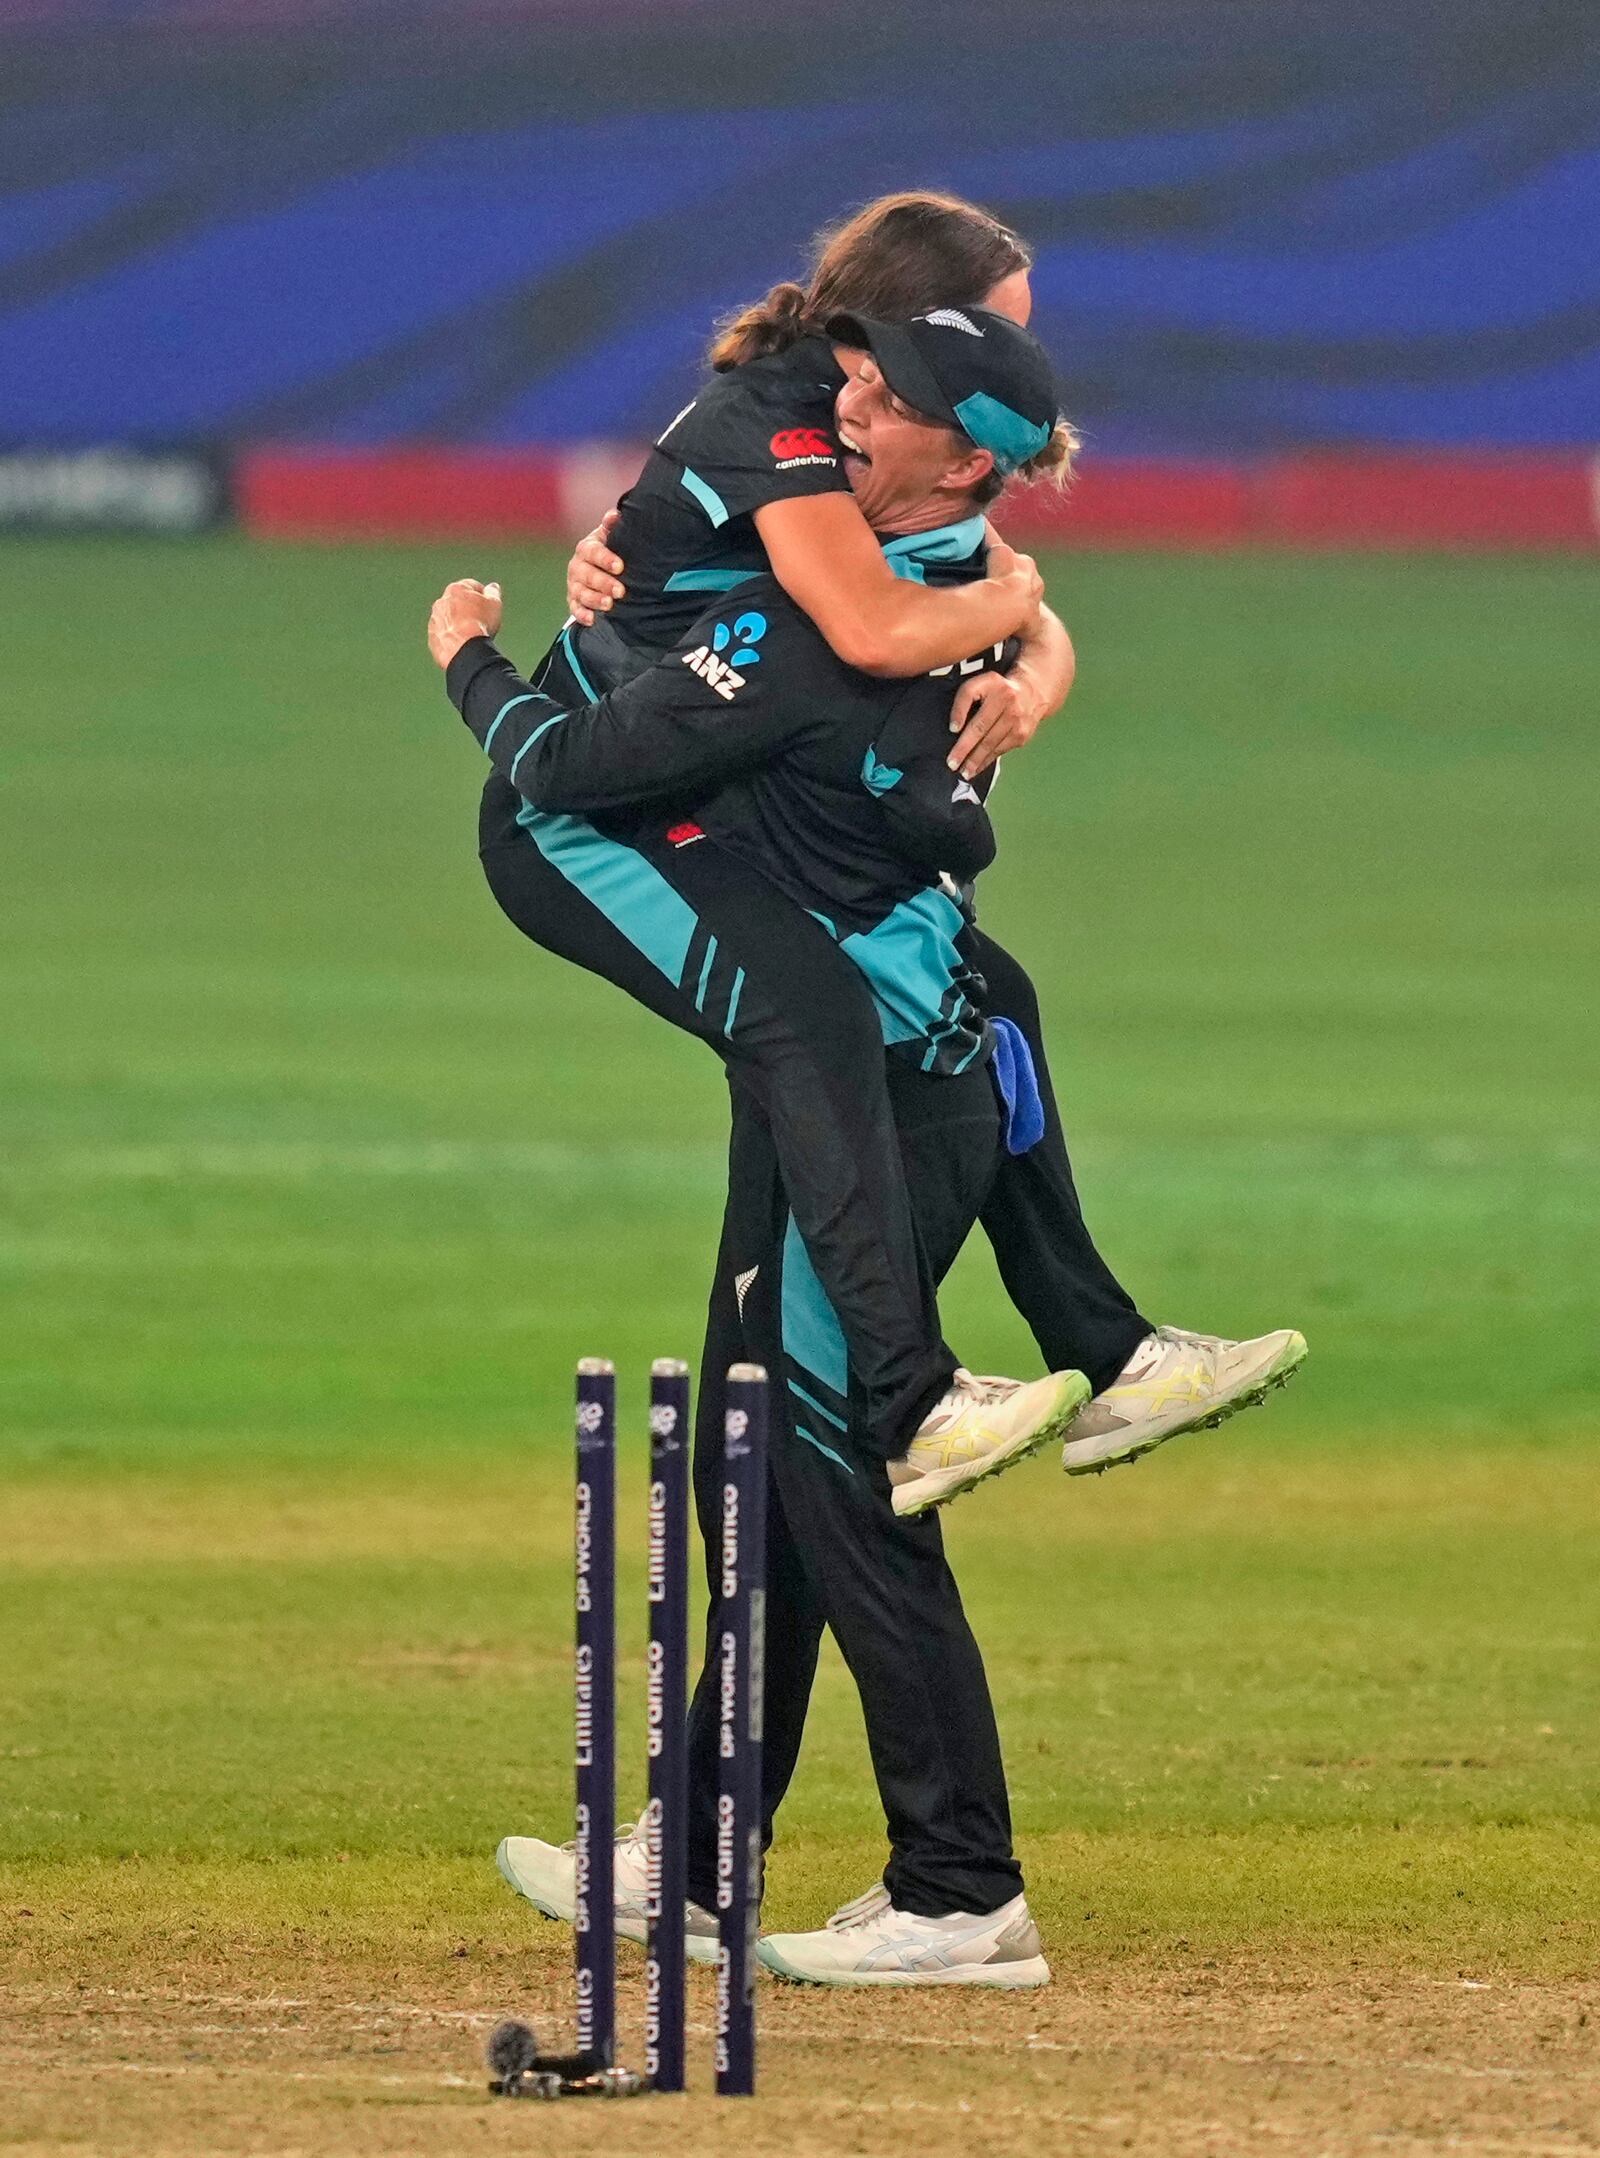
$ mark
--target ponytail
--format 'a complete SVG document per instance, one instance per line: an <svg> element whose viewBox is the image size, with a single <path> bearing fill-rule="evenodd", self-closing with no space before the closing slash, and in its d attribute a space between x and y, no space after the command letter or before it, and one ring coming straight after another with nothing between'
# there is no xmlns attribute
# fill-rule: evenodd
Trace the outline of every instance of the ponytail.
<svg viewBox="0 0 1600 2158"><path fill-rule="evenodd" d="M755 359L786 350L806 333L807 294L799 284L786 280L773 286L763 300L721 320L709 352L710 364L715 371L727 371Z"/></svg>
<svg viewBox="0 0 1600 2158"><path fill-rule="evenodd" d="M708 354L712 368L720 372L789 348L807 335L819 332L833 313L849 312L900 323L937 306L982 305L998 284L1031 266L1032 255L1018 236L988 212L951 195L919 191L880 196L837 225L825 229L814 238L808 286L787 281L774 285L764 300L722 320Z"/></svg>

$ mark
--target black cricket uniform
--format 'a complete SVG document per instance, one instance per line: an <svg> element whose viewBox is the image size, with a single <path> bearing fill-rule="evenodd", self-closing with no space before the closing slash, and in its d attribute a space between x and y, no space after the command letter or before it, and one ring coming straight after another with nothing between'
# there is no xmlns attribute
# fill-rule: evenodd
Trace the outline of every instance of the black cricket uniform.
<svg viewBox="0 0 1600 2158"><path fill-rule="evenodd" d="M589 629L572 631L584 668L598 687L611 687L676 644L711 598L769 571L753 512L777 500L849 490L833 425L833 401L846 379L826 338L806 337L786 350L714 377L658 438L635 484L622 498L612 542L625 564L625 597Z"/></svg>
<svg viewBox="0 0 1600 2158"><path fill-rule="evenodd" d="M588 629L570 625L545 663L559 679L570 664L587 696L615 686L683 637L709 594L732 590L768 567L753 512L779 499L848 489L833 428L833 401L846 380L828 339L813 335L773 355L714 376L660 437L633 488L623 498L612 540L625 564L626 597ZM985 1011L1016 1023L1028 1042L1045 1113L1046 1131L1037 1146L1004 1162L982 1219L1010 1298L1032 1331L1048 1369L1081 1368L1096 1390L1111 1382L1150 1327L1093 1243L1082 1213L1049 1071L1036 992L1025 968L973 922L962 943L974 977L985 983ZM537 940L561 950L568 907L564 893L526 867L519 881L520 924ZM855 1038L870 1046L859 986L838 969L828 996L835 1011L856 1002ZM893 1218L883 1224L887 1248L896 1251L904 1228ZM889 560L906 575L926 576L919 562L898 560L891 544ZM928 1339L937 1336L937 1312L930 1308L919 1321ZM854 1084L864 1092L877 1084L859 1063ZM851 1054L842 1024L832 1055ZM843 1312L854 1347L854 1314ZM907 1270L903 1250L894 1271Z"/></svg>
<svg viewBox="0 0 1600 2158"><path fill-rule="evenodd" d="M858 1683L892 1847L886 1880L899 1907L928 1914L992 1909L1019 1892L1003 1769L988 1686L933 1515L906 1522L894 1516L882 1450L864 1442L845 1339L797 1223L804 1192L820 1172L801 1150L796 1190L776 1142L793 1079L785 1059L742 1060L737 1048L765 978L763 934L732 918L700 942L700 905L723 859L749 868L862 972L888 1049L899 1167L932 1280L944 1275L987 1197L1004 1151L987 1035L958 952L963 912L934 880L942 867L972 877L992 858L993 838L980 798L946 768L948 688L941 680L875 681L847 669L769 575L703 616L671 654L606 696L568 710L522 681L486 639L465 648L451 667L450 691L497 766L525 795L524 825L552 842L546 819L594 833L589 817L632 816L631 845L600 839L608 871L631 860L660 879L652 916L633 925L675 979L732 1008L723 1045L735 1096L729 1195L710 1314L696 1452L696 1488L709 1560L715 1554L722 1371L747 1354L784 1378L774 1420L768 1541L769 1632L764 1807L767 1834L796 1762L823 1625L831 1627ZM717 1760L716 1662L709 1652L690 1717L692 1896L714 1898ZM718 1569L710 1562L710 1645L716 1641ZM665 898L693 903L695 928ZM709 987L726 950L726 988ZM628 919L612 888L612 918Z"/></svg>
<svg viewBox="0 0 1600 2158"><path fill-rule="evenodd" d="M992 842L979 801L944 770L932 724L948 700L939 680L875 683L847 669L767 574L704 615L671 659L592 699L559 651L530 686L483 640L462 649L448 685L503 776L486 792L482 834L484 865L499 903L529 935L709 1042L759 1099L772 1127L799 1233L849 1346L853 1412L882 1457L897 1455L954 1375L910 1212L883 1075L883 1043L943 1073L981 1059L986 1038L960 948L962 909L932 881L942 859L976 870ZM967 562L981 543L981 520L960 529ZM925 534L931 574L951 540ZM763 768L787 748L783 778ZM560 718L568 711L592 716L583 727Z"/></svg>
<svg viewBox="0 0 1600 2158"><path fill-rule="evenodd" d="M543 947L612 981L662 1016L707 1040L756 1093L770 1122L800 1235L849 1347L852 1405L883 1458L899 1454L955 1373L911 1216L882 1067L885 1040L942 1072L958 1071L985 1038L971 968L961 954L962 910L929 880L944 859L962 866L959 788L929 747L918 761L945 798L914 875L893 849L916 851L923 781L900 777L894 715L947 713L947 679L876 683L845 668L766 572L750 572L682 638L672 667L632 673L600 696L565 632L529 685L484 643L466 646L449 672L452 696L472 700L471 713L498 769L483 800L479 845L492 891L510 918ZM890 560L927 580L981 575L984 524L977 518L889 543ZM559 777L572 732L555 715L593 706L604 737L626 743L620 762L574 806ZM737 813L706 806L716 844L666 837L727 778L743 788ZM800 732L810 745L775 797L759 767ZM667 771L683 815L645 817ZM809 835L784 880L791 819L798 815ZM863 716L849 768L836 763L853 712ZM886 911L861 910L871 892L894 894ZM885 724L888 746L867 754ZM738 727L705 726L732 713Z"/></svg>

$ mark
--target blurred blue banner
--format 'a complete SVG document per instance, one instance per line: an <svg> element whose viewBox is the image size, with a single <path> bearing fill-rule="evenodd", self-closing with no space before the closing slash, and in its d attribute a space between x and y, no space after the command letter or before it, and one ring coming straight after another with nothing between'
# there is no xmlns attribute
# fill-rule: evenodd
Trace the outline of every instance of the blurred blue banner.
<svg viewBox="0 0 1600 2158"><path fill-rule="evenodd" d="M409 436L499 444L648 436L687 394L712 318L798 268L814 227L885 188L937 184L982 200L1037 245L1038 319L1096 447L1122 453L1248 452L1308 442L1572 447L1600 439L1600 91L1595 7L1389 9L1155 4L889 8L868 23L830 3L782 13L698 0L592 9L473 0L449 12L403 5L32 2L0 14L0 439L51 446L265 437L366 445Z"/></svg>

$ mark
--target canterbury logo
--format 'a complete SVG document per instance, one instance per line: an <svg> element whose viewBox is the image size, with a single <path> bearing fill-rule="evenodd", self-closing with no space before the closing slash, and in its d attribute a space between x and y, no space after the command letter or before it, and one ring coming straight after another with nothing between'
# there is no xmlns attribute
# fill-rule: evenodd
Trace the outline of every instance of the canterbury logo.
<svg viewBox="0 0 1600 2158"><path fill-rule="evenodd" d="M827 434L817 428L791 428L774 433L769 445L771 453L780 462L808 459L835 461L836 455L834 445Z"/></svg>
<svg viewBox="0 0 1600 2158"><path fill-rule="evenodd" d="M985 333L960 311L952 308L941 308L926 315L924 319L930 323L960 330L972 336L981 338Z"/></svg>

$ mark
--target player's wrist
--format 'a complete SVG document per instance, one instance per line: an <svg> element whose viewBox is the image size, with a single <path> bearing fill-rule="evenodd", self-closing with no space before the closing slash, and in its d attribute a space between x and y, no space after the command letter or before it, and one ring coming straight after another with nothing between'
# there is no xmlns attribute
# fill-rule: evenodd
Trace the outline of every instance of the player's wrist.
<svg viewBox="0 0 1600 2158"><path fill-rule="evenodd" d="M1030 730L1042 722L1054 708L1050 701L1048 687L1025 657L1019 657L1007 676L1017 701L1018 717Z"/></svg>
<svg viewBox="0 0 1600 2158"><path fill-rule="evenodd" d="M444 665L446 690L451 701L459 711L464 711L467 696L475 680L488 666L505 663L487 632L481 631L464 639Z"/></svg>

